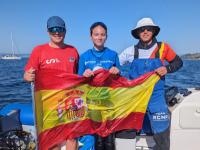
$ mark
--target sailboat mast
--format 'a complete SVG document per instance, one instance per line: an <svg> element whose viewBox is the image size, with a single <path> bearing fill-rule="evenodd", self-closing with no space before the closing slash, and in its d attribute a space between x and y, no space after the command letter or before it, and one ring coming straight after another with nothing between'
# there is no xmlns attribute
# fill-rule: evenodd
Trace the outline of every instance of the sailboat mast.
<svg viewBox="0 0 200 150"><path fill-rule="evenodd" d="M8 60L19 60L22 58L19 56L15 56L14 47L13 35L11 31L11 43L12 49L11 47L12 51L12 54L4 55L6 56L1 57L1 59Z"/></svg>
<svg viewBox="0 0 200 150"><path fill-rule="evenodd" d="M12 51L12 52L13 57L15 55L14 52L14 45L12 31L11 34L11 39Z"/></svg>

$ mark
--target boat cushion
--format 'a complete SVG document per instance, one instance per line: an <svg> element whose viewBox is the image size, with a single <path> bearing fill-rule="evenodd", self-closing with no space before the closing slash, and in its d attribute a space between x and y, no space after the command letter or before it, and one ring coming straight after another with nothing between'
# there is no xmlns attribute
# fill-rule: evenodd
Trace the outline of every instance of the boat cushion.
<svg viewBox="0 0 200 150"><path fill-rule="evenodd" d="M6 115L5 116L1 116L0 119L0 133L4 133L9 131L12 130L22 130L22 125L19 118L19 114L20 110L14 110L12 111Z"/></svg>

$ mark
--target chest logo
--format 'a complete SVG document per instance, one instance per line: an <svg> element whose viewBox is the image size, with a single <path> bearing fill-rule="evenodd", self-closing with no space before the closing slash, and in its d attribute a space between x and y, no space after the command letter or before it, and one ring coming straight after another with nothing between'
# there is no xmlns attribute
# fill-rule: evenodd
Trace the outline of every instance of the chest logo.
<svg viewBox="0 0 200 150"><path fill-rule="evenodd" d="M75 60L75 58L74 57L70 57L69 60L69 62L74 62Z"/></svg>
<svg viewBox="0 0 200 150"><path fill-rule="evenodd" d="M52 58L54 59L48 59L46 60L46 64L48 64L59 63L61 61L57 58Z"/></svg>

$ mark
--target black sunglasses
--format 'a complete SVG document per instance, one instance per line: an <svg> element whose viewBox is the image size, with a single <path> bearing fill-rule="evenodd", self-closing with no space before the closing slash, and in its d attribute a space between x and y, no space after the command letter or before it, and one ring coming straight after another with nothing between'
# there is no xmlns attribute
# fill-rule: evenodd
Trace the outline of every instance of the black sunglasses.
<svg viewBox="0 0 200 150"><path fill-rule="evenodd" d="M48 31L52 33L57 33L55 32L62 33L66 31L65 28L59 27L51 27L53 28L49 28Z"/></svg>
<svg viewBox="0 0 200 150"><path fill-rule="evenodd" d="M139 34L140 33L144 32L146 30L151 32L155 31L154 30L152 26L145 26L138 29Z"/></svg>

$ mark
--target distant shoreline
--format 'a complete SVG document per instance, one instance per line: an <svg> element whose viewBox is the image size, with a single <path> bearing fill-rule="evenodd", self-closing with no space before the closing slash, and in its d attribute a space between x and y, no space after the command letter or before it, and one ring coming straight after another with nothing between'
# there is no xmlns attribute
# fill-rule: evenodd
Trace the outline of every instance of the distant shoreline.
<svg viewBox="0 0 200 150"><path fill-rule="evenodd" d="M184 60L200 60L200 53L186 53L188 54L178 55ZM29 58L30 54L20 54L18 55L24 58ZM5 53L0 53L0 57L6 55Z"/></svg>
<svg viewBox="0 0 200 150"><path fill-rule="evenodd" d="M200 61L200 59L189 59L183 58L183 60L187 60L190 61L188 60L196 61Z"/></svg>
<svg viewBox="0 0 200 150"><path fill-rule="evenodd" d="M184 60L200 60L200 53L194 53L192 54L185 54L180 57Z"/></svg>

